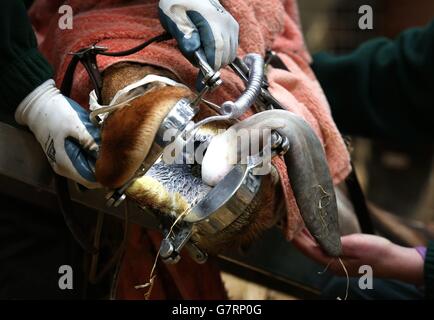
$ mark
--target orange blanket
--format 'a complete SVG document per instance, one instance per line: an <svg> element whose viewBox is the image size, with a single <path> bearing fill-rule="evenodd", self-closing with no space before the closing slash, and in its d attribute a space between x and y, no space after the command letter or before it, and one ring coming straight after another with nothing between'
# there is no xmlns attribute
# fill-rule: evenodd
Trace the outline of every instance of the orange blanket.
<svg viewBox="0 0 434 320"><path fill-rule="evenodd" d="M267 49L272 49L278 53L290 71L271 69L268 73L271 93L288 109L301 116L309 123L323 143L331 174L336 184L342 181L351 170L348 153L344 143L332 119L327 101L309 66L310 56L306 49L300 29L296 0L222 0L221 2L240 24L240 39L239 56L252 52L264 54ZM163 32L158 20L157 8L158 0L73 0L67 1L53 0L37 0L31 9L31 17L41 42L39 47L56 69L55 81L60 84L71 57L66 54L96 43L107 47L112 51L119 51L131 48L150 38ZM102 70L119 61L135 61L159 66L169 69L185 83L193 88L197 70L177 50L175 42L156 44L136 54L126 57L98 57L98 64ZM287 221L286 236L290 241L303 225L288 179L284 162L280 159L275 159L274 163L278 169L283 186L287 211ZM222 71L224 85L208 98L217 103L236 99L243 89L243 82L228 69ZM87 105L91 84L84 69L80 66L76 73L72 94L73 98L83 105ZM63 2L70 5L74 11L73 30L62 30L58 28L58 4Z"/></svg>

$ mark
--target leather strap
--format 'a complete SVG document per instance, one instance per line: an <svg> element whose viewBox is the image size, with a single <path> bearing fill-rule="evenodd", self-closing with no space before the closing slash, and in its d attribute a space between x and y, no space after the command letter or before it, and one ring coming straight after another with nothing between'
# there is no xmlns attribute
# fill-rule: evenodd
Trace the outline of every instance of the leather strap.
<svg viewBox="0 0 434 320"><path fill-rule="evenodd" d="M98 103L102 104L102 98L101 94L102 86L102 78L101 73L98 67L96 57L99 55L117 57L127 56L139 52L151 44L166 41L172 39L172 36L168 33L164 33L150 39L135 47L124 51L116 52L107 52L107 48L95 45L95 44L89 47L81 49L79 51L72 53L73 57L66 71L61 87L62 94L69 97L71 93L74 75L77 66L79 62L84 66L91 80L98 99Z"/></svg>

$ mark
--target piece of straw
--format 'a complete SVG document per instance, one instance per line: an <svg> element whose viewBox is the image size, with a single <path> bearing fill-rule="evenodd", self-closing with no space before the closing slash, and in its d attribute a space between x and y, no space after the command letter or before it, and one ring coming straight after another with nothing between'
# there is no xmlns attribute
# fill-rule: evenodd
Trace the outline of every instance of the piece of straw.
<svg viewBox="0 0 434 320"><path fill-rule="evenodd" d="M346 275L346 279L347 281L346 286L346 290L344 300L347 300L348 296L349 288L349 274L346 267L341 258L338 258L339 261ZM339 297L336 299L341 300Z"/></svg>
<svg viewBox="0 0 434 320"><path fill-rule="evenodd" d="M344 300L347 300L349 291L349 283L350 279L349 278L349 274L347 269L342 259L341 258L337 258L345 273L346 277L346 290ZM333 262L335 258L332 258L328 263L323 271L318 272L319 275L323 275L328 269ZM337 297L337 300L343 300L339 297Z"/></svg>
<svg viewBox="0 0 434 320"><path fill-rule="evenodd" d="M161 246L156 255L153 266L149 275L149 280L146 284L137 285L133 288L138 289L143 289L148 288L144 295L144 300L149 300L150 296L152 292L157 275L155 271L158 263L161 249ZM179 215L172 225L168 233L164 239L168 239L177 223L189 213L190 208L187 208L184 212Z"/></svg>

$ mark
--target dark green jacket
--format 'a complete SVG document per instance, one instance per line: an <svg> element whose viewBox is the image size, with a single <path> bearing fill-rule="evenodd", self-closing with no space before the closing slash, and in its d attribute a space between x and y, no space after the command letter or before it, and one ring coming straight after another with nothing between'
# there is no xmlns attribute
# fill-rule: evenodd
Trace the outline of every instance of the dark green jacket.
<svg viewBox="0 0 434 320"><path fill-rule="evenodd" d="M331 105L333 116L338 126L343 133L348 134L407 142L423 141L432 143L434 138L434 22L423 28L409 29L398 36L396 40L391 40L384 38L379 38L366 42L349 55L337 56L321 53L314 56L314 62L312 66L322 86Z"/></svg>
<svg viewBox="0 0 434 320"><path fill-rule="evenodd" d="M2 0L0 14L0 89L1 113L11 115L22 100L39 85L51 78L53 73L50 65L37 49L37 44L35 36L28 18L24 1L16 0Z"/></svg>
<svg viewBox="0 0 434 320"><path fill-rule="evenodd" d="M434 21L425 28L416 28L405 31L394 40L383 38L374 39L365 43L352 53L344 56L337 56L321 53L314 56L313 69L321 84L330 103L333 117L342 133L347 134L406 142L434 142ZM434 299L434 241L429 244L425 264L426 296Z"/></svg>

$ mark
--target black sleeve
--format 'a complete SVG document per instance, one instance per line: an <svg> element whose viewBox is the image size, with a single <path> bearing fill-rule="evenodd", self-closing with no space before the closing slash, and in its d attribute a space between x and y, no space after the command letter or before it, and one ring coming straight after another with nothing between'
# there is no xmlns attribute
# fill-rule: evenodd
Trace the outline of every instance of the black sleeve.
<svg viewBox="0 0 434 320"><path fill-rule="evenodd" d="M12 114L18 105L28 94L45 81L52 77L52 68L46 60L38 50L35 36L27 14L24 2L20 0L2 0L0 6L0 112L4 114Z"/></svg>

